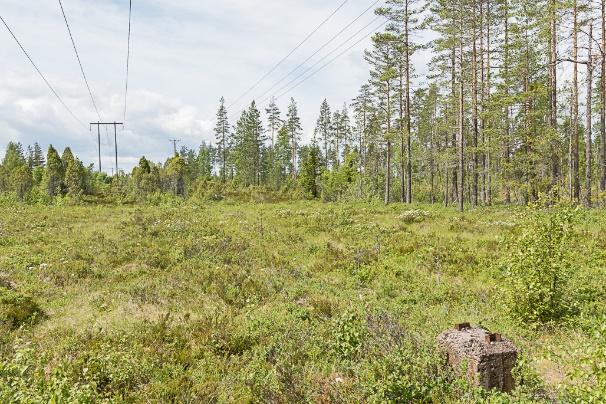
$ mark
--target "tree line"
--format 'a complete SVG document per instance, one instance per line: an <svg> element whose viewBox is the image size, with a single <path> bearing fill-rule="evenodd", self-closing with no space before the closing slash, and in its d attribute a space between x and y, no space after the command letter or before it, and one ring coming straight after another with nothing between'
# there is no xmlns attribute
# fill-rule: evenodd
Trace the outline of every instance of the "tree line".
<svg viewBox="0 0 606 404"><path fill-rule="evenodd" d="M139 193L170 192L181 196L190 193L203 180L238 188L261 187L274 191L299 189L306 196L328 200L347 199L382 199L385 203L422 201L459 207L532 202L541 196L594 206L606 202L606 0L458 0L388 0L375 12L389 20L383 31L375 34L364 58L369 67L369 77L351 101L335 108L325 100L321 103L312 138L304 143L297 103L291 98L284 115L273 98L265 108L252 102L234 123L229 122L225 99L221 99L217 114L214 145L203 144L198 151L185 148L162 165L144 159L126 178ZM67 154L61 165L62 181L49 183L50 148L45 163L30 156L42 156L35 146L26 152L13 143L0 170L0 189L24 196L30 188L43 186L47 194L92 192L93 170ZM419 78L418 66L430 52L429 73Z"/></svg>

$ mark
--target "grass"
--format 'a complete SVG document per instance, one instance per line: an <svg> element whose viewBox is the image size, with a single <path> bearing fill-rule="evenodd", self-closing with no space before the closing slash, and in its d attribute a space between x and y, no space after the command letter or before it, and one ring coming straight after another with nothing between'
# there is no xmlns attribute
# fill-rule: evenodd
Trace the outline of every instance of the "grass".
<svg viewBox="0 0 606 404"><path fill-rule="evenodd" d="M417 213L404 205L295 203L273 204L237 204L223 203L156 206L66 206L44 207L16 206L0 210L0 287L35 306L36 315L20 317L18 325L0 322L0 348L4 364L0 369L0 401L115 402L268 402L456 401L511 400L546 401L557 398L562 385L574 383L567 375L575 366L576 352L591 340L590 331L606 308L606 217L600 212L585 212L574 244L575 270L573 281L579 294L577 314L561 323L537 328L524 327L509 316L503 295L506 284L502 262L507 253L505 239L524 218L522 208L484 208L461 215L450 209L419 205ZM443 369L435 351L435 337L442 331L463 320L503 333L523 350L516 393L509 398L475 390Z"/></svg>

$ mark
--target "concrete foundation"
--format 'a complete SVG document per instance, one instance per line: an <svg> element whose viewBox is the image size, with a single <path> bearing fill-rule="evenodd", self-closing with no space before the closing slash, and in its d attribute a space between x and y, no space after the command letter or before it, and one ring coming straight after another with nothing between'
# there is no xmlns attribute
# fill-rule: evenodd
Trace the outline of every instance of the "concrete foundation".
<svg viewBox="0 0 606 404"><path fill-rule="evenodd" d="M456 371L465 373L469 381L486 389L497 389L504 392L510 392L514 387L512 372L517 360L517 348L509 341L502 338L500 334L493 334L481 328L471 326L467 323L456 325L454 329L446 331L438 336L438 345L446 353L448 364Z"/></svg>

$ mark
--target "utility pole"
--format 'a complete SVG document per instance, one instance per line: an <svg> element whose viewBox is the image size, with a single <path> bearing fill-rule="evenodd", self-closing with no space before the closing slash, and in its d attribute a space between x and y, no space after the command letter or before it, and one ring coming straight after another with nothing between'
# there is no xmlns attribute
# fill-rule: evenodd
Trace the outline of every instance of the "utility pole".
<svg viewBox="0 0 606 404"><path fill-rule="evenodd" d="M177 143L182 141L179 139L169 139L169 141L173 143L174 153L175 157L177 154Z"/></svg>
<svg viewBox="0 0 606 404"><path fill-rule="evenodd" d="M114 133L115 155L115 172L117 176L119 174L118 163L118 158L117 135L117 126L120 125L124 128L124 123L119 123L114 121L110 123L101 123L103 122L90 123L90 127L97 126L98 138L98 146L99 168L100 173L102 169L101 162L101 154L100 131L100 126L114 126Z"/></svg>

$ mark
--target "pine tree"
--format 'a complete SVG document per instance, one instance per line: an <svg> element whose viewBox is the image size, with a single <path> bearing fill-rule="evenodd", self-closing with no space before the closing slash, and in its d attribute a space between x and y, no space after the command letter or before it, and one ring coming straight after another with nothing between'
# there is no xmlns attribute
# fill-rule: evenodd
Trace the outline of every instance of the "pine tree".
<svg viewBox="0 0 606 404"><path fill-rule="evenodd" d="M268 130L270 133L270 147L273 148L275 143L275 138L278 131L282 125L282 121L280 111L277 105L274 97L272 97L269 105L266 110L268 122Z"/></svg>
<svg viewBox="0 0 606 404"><path fill-rule="evenodd" d="M286 119L286 127L288 131L291 150L291 175L296 178L297 172L297 155L299 148L299 144L301 140L302 129L301 122L298 112L297 104L293 98L291 98Z"/></svg>

